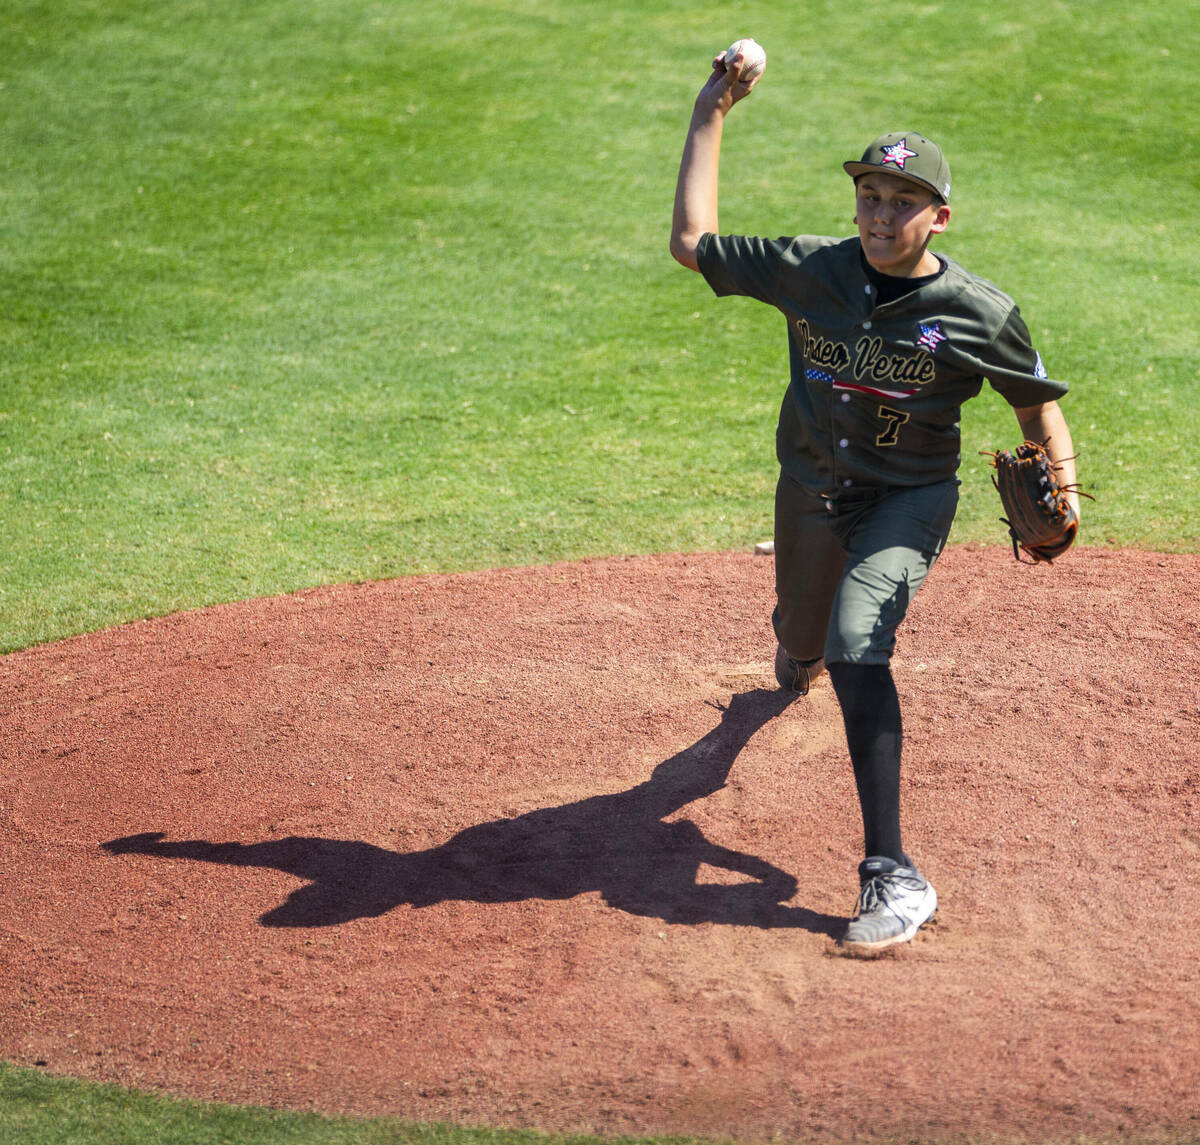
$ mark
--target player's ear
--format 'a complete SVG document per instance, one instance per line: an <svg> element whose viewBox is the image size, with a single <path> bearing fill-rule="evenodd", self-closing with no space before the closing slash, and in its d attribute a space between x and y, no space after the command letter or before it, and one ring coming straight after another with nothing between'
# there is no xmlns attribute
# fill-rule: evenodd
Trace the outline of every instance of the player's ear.
<svg viewBox="0 0 1200 1145"><path fill-rule="evenodd" d="M951 209L948 204L942 203L937 206L932 224L930 229L932 233L942 233L947 229L950 219Z"/></svg>

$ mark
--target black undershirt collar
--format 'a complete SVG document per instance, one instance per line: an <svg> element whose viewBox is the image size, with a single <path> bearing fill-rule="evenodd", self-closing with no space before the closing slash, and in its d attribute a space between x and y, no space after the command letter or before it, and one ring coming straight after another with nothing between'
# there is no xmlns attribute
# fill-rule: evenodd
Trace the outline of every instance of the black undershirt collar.
<svg viewBox="0 0 1200 1145"><path fill-rule="evenodd" d="M939 269L932 274L918 277L901 277L885 274L872 267L860 250L860 261L869 280L875 289L877 297L877 306L890 303L934 281L945 272L947 263L939 258Z"/></svg>

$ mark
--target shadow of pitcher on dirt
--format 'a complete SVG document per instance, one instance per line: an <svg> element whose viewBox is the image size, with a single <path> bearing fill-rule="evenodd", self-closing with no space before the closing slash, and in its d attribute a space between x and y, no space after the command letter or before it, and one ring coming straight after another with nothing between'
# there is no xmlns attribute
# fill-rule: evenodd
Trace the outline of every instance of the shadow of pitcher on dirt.
<svg viewBox="0 0 1200 1145"><path fill-rule="evenodd" d="M259 919L272 928L330 926L384 914L405 903L417 909L450 900L484 903L566 899L597 890L612 908L681 925L705 922L756 927L796 927L834 937L845 920L787 904L798 888L795 878L765 860L711 843L692 821L665 819L686 805L722 789L735 760L755 732L786 707L792 696L777 691L757 690L733 696L718 725L697 742L657 766L649 780L623 792L598 796L469 827L436 847L404 854L360 841L294 836L250 844L196 840L168 841L161 832L140 834L100 844L111 855L136 854L279 870L308 881ZM732 883L697 883L697 875L704 864L743 877Z"/></svg>

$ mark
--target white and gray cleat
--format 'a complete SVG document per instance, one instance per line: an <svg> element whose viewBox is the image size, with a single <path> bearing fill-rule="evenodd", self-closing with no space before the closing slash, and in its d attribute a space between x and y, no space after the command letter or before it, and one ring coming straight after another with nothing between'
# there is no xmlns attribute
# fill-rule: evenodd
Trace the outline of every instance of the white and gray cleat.
<svg viewBox="0 0 1200 1145"><path fill-rule="evenodd" d="M910 941L920 927L934 915L937 907L937 897L933 887L914 867L903 865L887 857L877 856L865 859L859 866L861 888L854 915L840 944L850 953L873 953L899 943Z"/></svg>

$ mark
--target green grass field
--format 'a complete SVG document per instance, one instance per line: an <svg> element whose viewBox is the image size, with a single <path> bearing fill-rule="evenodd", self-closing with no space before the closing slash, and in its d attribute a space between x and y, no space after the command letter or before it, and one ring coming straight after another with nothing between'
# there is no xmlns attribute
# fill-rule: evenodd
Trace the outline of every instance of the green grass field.
<svg viewBox="0 0 1200 1145"><path fill-rule="evenodd" d="M745 300L719 301L666 253L672 190L689 109L714 50L752 34L769 50L768 76L726 129L721 227L728 231L850 233L851 193L839 164L884 130L919 129L943 143L955 169L954 222L939 247L1016 296L1052 374L1074 384L1065 405L1091 493L1084 543L1195 552L1200 546L1195 269L1197 0L895 3L865 11L829 0L800 5L561 0L322 0L6 0L0 29L0 653L147 616L327 583L621 553L739 548L770 534L774 421L787 371L779 318ZM13 1117L24 1142L158 1140L163 1107L0 1072L0 1137ZM964 497L953 540L1005 542L981 449L1014 444L1017 423L988 390L964 412ZM171 1107L186 1141L418 1141L395 1128L230 1119L221 1129ZM69 1133L38 1114L67 1096L94 1109Z"/></svg>
<svg viewBox="0 0 1200 1145"><path fill-rule="evenodd" d="M598 1137L551 1138L542 1133L459 1128L442 1124L407 1124L382 1119L369 1121L296 1114L258 1108L235 1108L192 1102L73 1081L56 1080L0 1063L0 1140L12 1145L601 1145ZM653 1145L688 1145L689 1138L658 1139ZM632 1138L625 1145L638 1145Z"/></svg>

